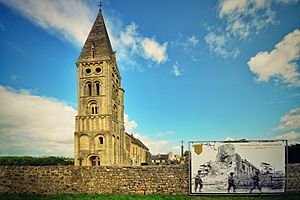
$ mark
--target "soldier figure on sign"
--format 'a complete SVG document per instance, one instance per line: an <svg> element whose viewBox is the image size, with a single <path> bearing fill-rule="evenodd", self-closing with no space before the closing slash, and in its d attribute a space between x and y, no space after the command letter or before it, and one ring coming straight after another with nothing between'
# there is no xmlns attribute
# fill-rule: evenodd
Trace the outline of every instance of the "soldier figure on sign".
<svg viewBox="0 0 300 200"><path fill-rule="evenodd" d="M228 178L228 194L230 192L231 186L233 188L233 192L235 192L236 186L235 181L233 176L234 174L234 172L231 172L229 177Z"/></svg>
<svg viewBox="0 0 300 200"><path fill-rule="evenodd" d="M250 191L250 193L256 188L258 188L261 193L261 187L259 182L260 182L259 172L260 173L259 171L256 171L254 176L251 177L253 181L252 187Z"/></svg>
<svg viewBox="0 0 300 200"><path fill-rule="evenodd" d="M199 191L200 193L203 186L203 182L201 178L201 170L198 170L198 173L195 177L195 192L197 192L198 184L199 186Z"/></svg>

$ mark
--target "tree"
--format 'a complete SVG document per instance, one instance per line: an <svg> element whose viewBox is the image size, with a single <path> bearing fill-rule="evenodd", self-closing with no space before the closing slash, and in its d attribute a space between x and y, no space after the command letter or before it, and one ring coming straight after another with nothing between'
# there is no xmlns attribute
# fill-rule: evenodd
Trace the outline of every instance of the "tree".
<svg viewBox="0 0 300 200"><path fill-rule="evenodd" d="M291 163L300 163L300 144L296 144L288 146L288 162Z"/></svg>
<svg viewBox="0 0 300 200"><path fill-rule="evenodd" d="M24 156L20 157L16 156L2 156L4 157L0 157L0 165L5 166L47 166L66 165L72 165L74 164L74 160L73 158L57 157L53 156L45 157L38 157Z"/></svg>

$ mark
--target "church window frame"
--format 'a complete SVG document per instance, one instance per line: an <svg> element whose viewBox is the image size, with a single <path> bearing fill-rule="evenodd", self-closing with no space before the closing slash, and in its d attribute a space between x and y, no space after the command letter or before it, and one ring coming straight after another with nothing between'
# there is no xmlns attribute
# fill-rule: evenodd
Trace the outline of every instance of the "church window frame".
<svg viewBox="0 0 300 200"><path fill-rule="evenodd" d="M96 67L95 70L95 72L99 74L100 73L102 72L102 68L100 67Z"/></svg>
<svg viewBox="0 0 300 200"><path fill-rule="evenodd" d="M112 95L113 99L117 99L118 95L118 87L113 84L112 87Z"/></svg>
<svg viewBox="0 0 300 200"><path fill-rule="evenodd" d="M104 145L104 138L105 137L101 136L99 138L99 143L100 145Z"/></svg>
<svg viewBox="0 0 300 200"><path fill-rule="evenodd" d="M95 89L96 91L95 92L97 96L99 96L101 91L101 86L99 81L96 81L94 85L95 85Z"/></svg>
<svg viewBox="0 0 300 200"><path fill-rule="evenodd" d="M85 68L85 74L90 75L92 71L91 68L87 67L89 68Z"/></svg>
<svg viewBox="0 0 300 200"><path fill-rule="evenodd" d="M99 105L97 101L93 100L91 101L87 104L87 108L86 106L87 112L85 112L89 115L95 115L99 114Z"/></svg>
<svg viewBox="0 0 300 200"><path fill-rule="evenodd" d="M90 106L91 110L91 114L94 114L92 115L97 114L98 114L97 104L95 103L91 103Z"/></svg>
<svg viewBox="0 0 300 200"><path fill-rule="evenodd" d="M98 151L104 150L106 147L106 137L102 134L101 133L97 134L94 138L95 150Z"/></svg>
<svg viewBox="0 0 300 200"><path fill-rule="evenodd" d="M92 84L93 83L89 82L87 84L87 96L92 96Z"/></svg>

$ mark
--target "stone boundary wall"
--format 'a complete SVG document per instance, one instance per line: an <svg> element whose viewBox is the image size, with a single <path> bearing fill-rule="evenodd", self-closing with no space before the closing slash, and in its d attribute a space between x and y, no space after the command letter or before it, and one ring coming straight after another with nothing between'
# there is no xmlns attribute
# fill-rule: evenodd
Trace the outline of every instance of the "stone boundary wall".
<svg viewBox="0 0 300 200"><path fill-rule="evenodd" d="M300 193L300 163L294 164L290 164L292 163L288 164L288 178L287 191L290 192L295 192Z"/></svg>
<svg viewBox="0 0 300 200"><path fill-rule="evenodd" d="M185 166L154 166L132 167L88 167L66 166L56 167L58 166L40 167L12 167L6 166L4 167L0 167L0 193L10 193L14 192L19 193L61 194L64 193L70 193L74 194L83 193L129 194L187 194L188 188L188 168Z"/></svg>
<svg viewBox="0 0 300 200"><path fill-rule="evenodd" d="M188 194L188 169L187 165L180 165L176 166L154 166L132 167L86 167L64 166L34 167L25 166L23 167L0 166L0 193L29 193L52 194L61 194L70 193L74 194L85 193L124 194ZM290 164L288 168L289 173L288 178L288 192L300 192L300 164Z"/></svg>

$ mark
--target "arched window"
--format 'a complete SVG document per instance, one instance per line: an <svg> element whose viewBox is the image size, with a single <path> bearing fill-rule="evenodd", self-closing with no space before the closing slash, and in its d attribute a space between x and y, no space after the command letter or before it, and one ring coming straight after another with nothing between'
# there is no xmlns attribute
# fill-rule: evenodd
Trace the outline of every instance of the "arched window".
<svg viewBox="0 0 300 200"><path fill-rule="evenodd" d="M118 89L114 86L116 85L112 85L113 89L112 87L112 95L113 99L116 99L117 97L117 93Z"/></svg>
<svg viewBox="0 0 300 200"><path fill-rule="evenodd" d="M103 137L99 137L99 142L100 144L104 144L104 140Z"/></svg>
<svg viewBox="0 0 300 200"><path fill-rule="evenodd" d="M117 107L115 103L113 106L113 115L116 119L117 117Z"/></svg>
<svg viewBox="0 0 300 200"><path fill-rule="evenodd" d="M89 150L89 137L86 135L82 135L81 137L80 135L79 142L80 150Z"/></svg>
<svg viewBox="0 0 300 200"><path fill-rule="evenodd" d="M93 84L89 83L87 85L87 94L88 96L92 96L92 85Z"/></svg>
<svg viewBox="0 0 300 200"><path fill-rule="evenodd" d="M100 83L98 82L97 81L95 85L96 87L96 95L100 95Z"/></svg>
<svg viewBox="0 0 300 200"><path fill-rule="evenodd" d="M94 138L95 150L104 150L105 148L105 137L102 135L96 135Z"/></svg>
<svg viewBox="0 0 300 200"><path fill-rule="evenodd" d="M97 105L96 104L92 104L91 106L92 110L92 114L97 114Z"/></svg>
<svg viewBox="0 0 300 200"><path fill-rule="evenodd" d="M89 104L88 108L89 110L89 114L98 114L98 107L96 103L94 102L90 104Z"/></svg>
<svg viewBox="0 0 300 200"><path fill-rule="evenodd" d="M95 58L95 46L94 42L92 42L91 49L92 58Z"/></svg>

